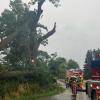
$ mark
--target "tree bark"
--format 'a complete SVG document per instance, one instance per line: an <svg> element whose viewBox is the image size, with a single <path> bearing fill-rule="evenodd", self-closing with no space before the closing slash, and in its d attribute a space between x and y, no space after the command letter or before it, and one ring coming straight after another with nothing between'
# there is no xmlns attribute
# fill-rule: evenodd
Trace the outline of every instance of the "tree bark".
<svg viewBox="0 0 100 100"><path fill-rule="evenodd" d="M15 32L14 34L12 34L8 36L7 37L7 38L1 40L0 45L0 50L2 50L6 48L7 46L8 48L8 43L9 45L16 36Z"/></svg>

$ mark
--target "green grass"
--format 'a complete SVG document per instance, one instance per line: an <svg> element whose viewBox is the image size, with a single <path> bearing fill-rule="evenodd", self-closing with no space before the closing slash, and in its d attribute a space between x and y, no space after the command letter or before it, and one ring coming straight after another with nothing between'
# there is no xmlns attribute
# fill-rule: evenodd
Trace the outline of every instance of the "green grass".
<svg viewBox="0 0 100 100"><path fill-rule="evenodd" d="M49 91L45 93L37 94L29 96L22 96L18 99L13 99L16 100L37 100L41 98L41 99L45 97L52 96L60 93L64 91L64 89L62 88L57 89L52 91Z"/></svg>

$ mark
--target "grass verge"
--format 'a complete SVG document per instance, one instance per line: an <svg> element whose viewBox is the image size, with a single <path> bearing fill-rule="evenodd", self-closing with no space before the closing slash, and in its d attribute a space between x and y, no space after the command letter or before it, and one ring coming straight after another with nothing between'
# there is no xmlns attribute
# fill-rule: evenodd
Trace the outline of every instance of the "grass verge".
<svg viewBox="0 0 100 100"><path fill-rule="evenodd" d="M38 94L27 96L22 96L17 99L13 99L16 100L37 100L41 98L41 99L45 97L52 96L60 93L64 91L64 90L66 90L61 87L57 88L59 89L55 89L51 91L48 91L44 93Z"/></svg>

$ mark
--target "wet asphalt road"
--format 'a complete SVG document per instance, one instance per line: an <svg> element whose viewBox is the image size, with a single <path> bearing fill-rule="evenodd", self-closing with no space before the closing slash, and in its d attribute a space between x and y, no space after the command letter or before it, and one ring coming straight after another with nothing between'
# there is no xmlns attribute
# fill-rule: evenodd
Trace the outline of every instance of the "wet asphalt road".
<svg viewBox="0 0 100 100"><path fill-rule="evenodd" d="M65 87L66 91L65 89L65 92L54 96L44 98L41 100L90 100L90 99L86 94L85 92L78 92L76 97L73 97L70 89L68 87L67 90L66 88L64 83L59 81L56 83L59 83L64 89Z"/></svg>
<svg viewBox="0 0 100 100"><path fill-rule="evenodd" d="M65 92L58 95L57 95L50 97L44 98L41 100L90 100L86 94L84 93L78 92L77 96L76 97L76 98L72 96L71 91L70 90L66 90Z"/></svg>

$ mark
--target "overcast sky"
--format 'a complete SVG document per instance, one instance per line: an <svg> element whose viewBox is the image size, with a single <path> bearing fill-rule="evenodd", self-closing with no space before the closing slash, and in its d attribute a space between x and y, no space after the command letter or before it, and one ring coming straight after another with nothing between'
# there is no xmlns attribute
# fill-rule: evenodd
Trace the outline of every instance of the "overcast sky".
<svg viewBox="0 0 100 100"><path fill-rule="evenodd" d="M49 44L45 47L42 46L39 48L49 52L50 54L56 52L57 52L59 56L65 57L68 61L68 59L73 59L78 62L82 69L84 62L86 53L88 49L96 49L100 47L100 0L62 0L61 3L61 7L55 8L54 8L52 4L47 2L43 7L44 11L43 15L44 15L41 22L48 26L49 29L53 29L52 28L55 21L57 24L56 33L50 37L48 42ZM0 0L0 14L3 10L3 9L8 7L9 0ZM22 0L25 1L29 1L27 0Z"/></svg>

